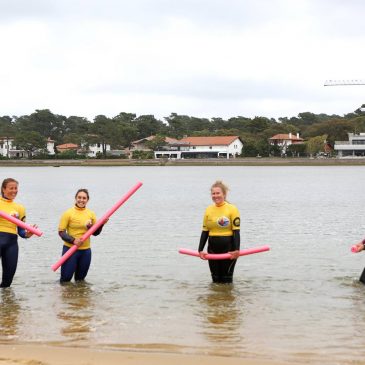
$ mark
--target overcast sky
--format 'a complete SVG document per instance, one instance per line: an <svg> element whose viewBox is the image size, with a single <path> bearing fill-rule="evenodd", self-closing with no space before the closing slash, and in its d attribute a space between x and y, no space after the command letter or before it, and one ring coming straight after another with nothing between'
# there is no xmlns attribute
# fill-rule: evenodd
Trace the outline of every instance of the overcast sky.
<svg viewBox="0 0 365 365"><path fill-rule="evenodd" d="M91 120L100 113L112 117L122 112L153 115L160 119L174 113L206 118L243 116L247 117L262 116L272 118L297 116L301 112L336 114L342 115L353 111L365 102L365 86L347 86L323 87L326 79L365 79L365 1L361 0L33 0L0 0L0 115L18 116L31 113L38 109L49 109L55 114L84 116Z"/></svg>

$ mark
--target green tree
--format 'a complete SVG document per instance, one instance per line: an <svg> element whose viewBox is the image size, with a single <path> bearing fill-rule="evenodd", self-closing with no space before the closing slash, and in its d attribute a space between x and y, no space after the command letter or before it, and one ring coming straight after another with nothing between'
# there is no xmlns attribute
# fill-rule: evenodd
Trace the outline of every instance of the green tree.
<svg viewBox="0 0 365 365"><path fill-rule="evenodd" d="M14 139L14 144L18 147L16 148L22 149L26 151L30 160L36 151L41 151L39 152L44 153L47 145L46 138L39 133L35 131L29 132L21 132L17 133Z"/></svg>
<svg viewBox="0 0 365 365"><path fill-rule="evenodd" d="M354 125L351 121L340 119L340 120L336 119L334 120L326 121L321 123L317 123L309 126L303 134L303 137L308 138L326 134L328 142L333 145L336 140L347 140L348 132L352 132L354 129Z"/></svg>
<svg viewBox="0 0 365 365"><path fill-rule="evenodd" d="M57 141L62 140L62 136L64 133L64 123L66 119L65 117L53 114L50 110L46 109L42 110L37 110L29 116L27 115L17 118L15 122L18 131L25 131L29 132L34 131L47 138L49 137L52 139Z"/></svg>
<svg viewBox="0 0 365 365"><path fill-rule="evenodd" d="M152 115L142 115L134 119L133 124L137 128L138 132L138 137L136 138L143 138L163 132L164 132L165 126L162 122L158 120Z"/></svg>
<svg viewBox="0 0 365 365"><path fill-rule="evenodd" d="M0 136L3 137L13 137L15 134L15 128L13 124L12 118L8 116L4 116L0 117Z"/></svg>
<svg viewBox="0 0 365 365"><path fill-rule="evenodd" d="M139 133L137 126L133 123L137 115L133 113L127 113L121 112L116 116L112 118L113 121L116 125L116 137L113 144L116 148L127 147L131 147L131 142L138 139Z"/></svg>
<svg viewBox="0 0 365 365"><path fill-rule="evenodd" d="M100 143L102 147L102 154L105 159L106 157L106 148L107 144L112 144L118 131L117 130L117 125L109 118L104 115L99 115L94 118L94 122L90 126L89 130L90 134L87 135L85 139L86 139L87 143Z"/></svg>
<svg viewBox="0 0 365 365"><path fill-rule="evenodd" d="M147 141L146 144L147 147L154 151L159 149L159 148L164 146L168 144L167 143L165 140L165 137L161 135L156 135L155 138L150 141Z"/></svg>
<svg viewBox="0 0 365 365"><path fill-rule="evenodd" d="M80 139L87 134L90 127L91 122L86 118L77 116L71 116L65 119L63 126L63 142L65 143L70 142L67 138L66 136L71 135L77 135L81 138ZM57 136L57 141L62 136Z"/></svg>
<svg viewBox="0 0 365 365"><path fill-rule="evenodd" d="M169 117L167 117L163 118L167 121L168 125L168 134L173 137L179 139L183 137L188 134L188 130L189 121L190 117L185 115L179 115L175 113L171 113Z"/></svg>
<svg viewBox="0 0 365 365"><path fill-rule="evenodd" d="M327 135L320 135L322 136L318 136L310 138L306 143L306 150L311 156L316 154L320 152L324 152L324 149L325 143L327 140Z"/></svg>
<svg viewBox="0 0 365 365"><path fill-rule="evenodd" d="M287 155L294 157L304 157L306 154L306 144L304 143L296 143L288 146L287 151Z"/></svg>

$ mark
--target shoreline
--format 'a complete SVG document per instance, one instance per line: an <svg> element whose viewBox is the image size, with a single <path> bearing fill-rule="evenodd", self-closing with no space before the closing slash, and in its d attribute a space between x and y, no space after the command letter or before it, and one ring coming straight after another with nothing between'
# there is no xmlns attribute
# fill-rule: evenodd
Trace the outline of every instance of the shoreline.
<svg viewBox="0 0 365 365"><path fill-rule="evenodd" d="M227 365L283 365L287 362L279 362L272 360L263 360L240 357L233 357L189 354L166 352L148 352L147 350L137 351L112 350L100 348L90 348L74 346L57 346L44 343L30 344L8 343L0 343L0 365L12 365L16 364L35 365L97 365L101 364L116 365L172 365L220 365L223 363Z"/></svg>
<svg viewBox="0 0 365 365"><path fill-rule="evenodd" d="M365 158L340 159L336 158L317 159L305 158L280 158L274 157L272 158L254 158L216 159L196 159L174 160L159 160L153 159L149 160L115 159L91 159L67 160L0 160L0 167L42 167L81 166L85 166L89 167L96 166L104 167L111 166L365 166Z"/></svg>

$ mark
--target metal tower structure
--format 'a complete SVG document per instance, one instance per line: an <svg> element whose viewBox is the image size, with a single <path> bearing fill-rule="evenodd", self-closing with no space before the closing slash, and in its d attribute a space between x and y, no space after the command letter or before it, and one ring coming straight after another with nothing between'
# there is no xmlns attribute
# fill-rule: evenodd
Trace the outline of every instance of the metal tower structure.
<svg viewBox="0 0 365 365"><path fill-rule="evenodd" d="M326 80L324 84L324 86L338 86L355 85L365 85L365 80L361 79L356 79L354 80Z"/></svg>

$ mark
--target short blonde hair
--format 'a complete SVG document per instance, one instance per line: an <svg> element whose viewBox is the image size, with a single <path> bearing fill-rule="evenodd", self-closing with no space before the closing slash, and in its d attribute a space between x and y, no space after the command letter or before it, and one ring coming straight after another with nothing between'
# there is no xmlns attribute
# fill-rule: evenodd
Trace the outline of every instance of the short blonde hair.
<svg viewBox="0 0 365 365"><path fill-rule="evenodd" d="M214 188L220 188L222 191L225 197L226 195L227 197L227 194L229 190L229 189L222 181L218 180L211 186L211 191Z"/></svg>

